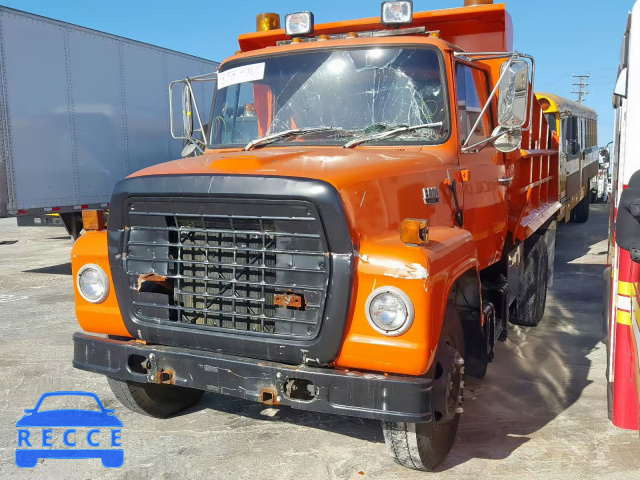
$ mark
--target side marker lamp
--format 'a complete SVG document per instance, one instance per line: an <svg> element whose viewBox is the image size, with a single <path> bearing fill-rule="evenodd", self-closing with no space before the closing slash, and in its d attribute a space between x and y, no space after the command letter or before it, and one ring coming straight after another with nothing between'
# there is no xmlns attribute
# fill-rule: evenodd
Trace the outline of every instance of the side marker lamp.
<svg viewBox="0 0 640 480"><path fill-rule="evenodd" d="M400 235L401 241L407 244L419 246L422 245L426 245L428 241L429 222L428 220L414 219L406 219L401 222L400 229Z"/></svg>
<svg viewBox="0 0 640 480"><path fill-rule="evenodd" d="M104 229L106 224L104 211L100 210L82 210L82 218L83 226L86 231L100 231Z"/></svg>

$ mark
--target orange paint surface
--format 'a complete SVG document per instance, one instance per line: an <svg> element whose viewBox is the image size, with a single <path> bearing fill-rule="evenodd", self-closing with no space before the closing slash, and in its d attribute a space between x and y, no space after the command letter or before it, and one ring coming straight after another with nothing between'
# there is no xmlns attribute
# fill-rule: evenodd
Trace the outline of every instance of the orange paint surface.
<svg viewBox="0 0 640 480"><path fill-rule="evenodd" d="M76 314L80 325L87 332L112 334L113 335L131 337L130 333L126 330L118 305L112 280L107 250L107 231L96 232L90 231L79 238L75 243L71 253L76 310ZM109 277L110 283L109 295L103 303L95 304L86 301L80 294L75 280L78 270L84 265L91 263L101 267Z"/></svg>

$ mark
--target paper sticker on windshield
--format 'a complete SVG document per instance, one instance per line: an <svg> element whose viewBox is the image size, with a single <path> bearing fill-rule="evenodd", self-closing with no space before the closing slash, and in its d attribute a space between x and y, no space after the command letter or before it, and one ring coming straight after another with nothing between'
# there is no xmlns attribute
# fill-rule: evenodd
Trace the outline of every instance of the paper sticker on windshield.
<svg viewBox="0 0 640 480"><path fill-rule="evenodd" d="M258 63L234 68L218 73L218 89L226 88L226 87L241 83L255 81L264 79L265 63L266 62Z"/></svg>

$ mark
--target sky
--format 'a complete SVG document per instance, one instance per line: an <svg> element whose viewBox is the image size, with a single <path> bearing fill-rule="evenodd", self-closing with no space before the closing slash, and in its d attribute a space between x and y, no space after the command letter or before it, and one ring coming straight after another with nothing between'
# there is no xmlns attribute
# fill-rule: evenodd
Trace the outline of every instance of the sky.
<svg viewBox="0 0 640 480"><path fill-rule="evenodd" d="M376 0L272 0L237 0L233 2L190 0L181 2L173 0L0 0L2 5L217 61L221 61L238 50L237 35L255 30L255 15L265 11L280 13L283 19L286 13L311 10L317 23L380 15L380 2ZM505 2L514 22L514 48L536 58L536 90L553 93L572 99L577 98L572 93L573 74L591 74L585 105L595 108L599 116L599 144L604 147L613 137L613 112L611 99L617 73L620 47L629 12L636 0L496 0L496 4ZM414 11L462 6L465 0L414 0Z"/></svg>

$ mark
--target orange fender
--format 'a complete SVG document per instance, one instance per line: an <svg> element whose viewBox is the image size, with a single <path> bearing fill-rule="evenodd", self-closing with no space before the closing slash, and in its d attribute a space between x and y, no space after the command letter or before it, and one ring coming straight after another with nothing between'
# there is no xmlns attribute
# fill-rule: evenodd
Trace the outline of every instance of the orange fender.
<svg viewBox="0 0 640 480"><path fill-rule="evenodd" d="M89 231L75 242L71 255L77 320L84 331L130 337L131 336L124 324L117 301L111 274L108 257L107 236L107 231ZM110 287L109 293L105 301L99 304L94 304L84 299L79 293L76 280L77 273L82 266L89 263L98 265L104 270L109 279Z"/></svg>
<svg viewBox="0 0 640 480"><path fill-rule="evenodd" d="M397 233L362 241L356 266L356 279L352 301L352 314L347 326L343 346L335 365L340 367L412 375L421 375L427 372L434 358L439 338L448 296L457 279L465 272L479 269L476 248L470 232L456 227L430 227L429 242L425 247L408 246L401 241ZM412 301L415 312L415 317L412 327L405 333L397 337L390 337L375 331L368 321L365 310L366 301L371 292L382 286L393 286L405 292Z"/></svg>

